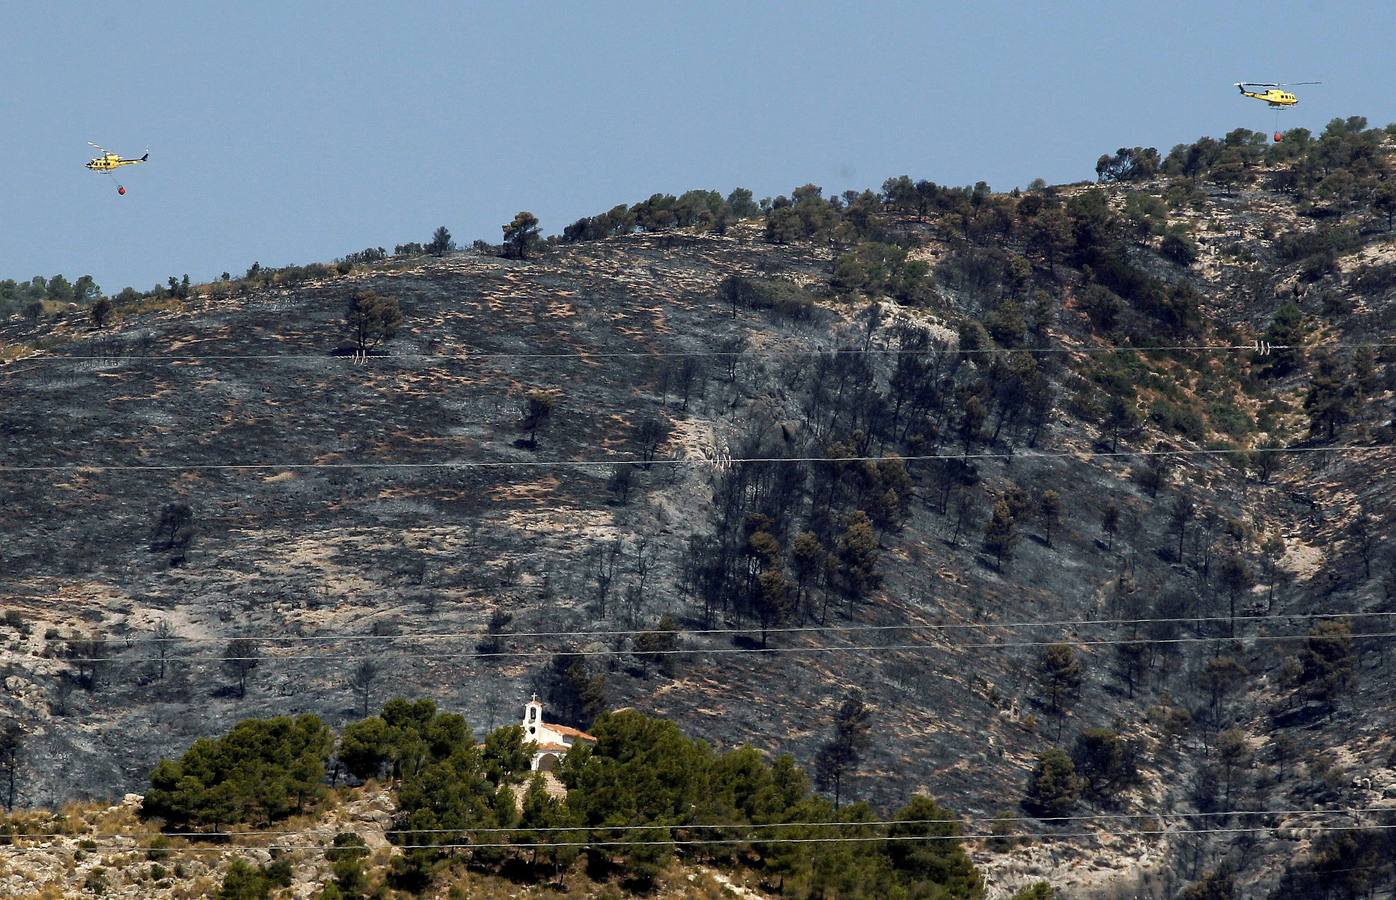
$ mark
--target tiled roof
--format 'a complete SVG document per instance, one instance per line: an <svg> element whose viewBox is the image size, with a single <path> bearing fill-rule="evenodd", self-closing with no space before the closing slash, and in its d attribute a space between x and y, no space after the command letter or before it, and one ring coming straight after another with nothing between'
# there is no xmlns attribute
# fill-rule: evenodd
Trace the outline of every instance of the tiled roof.
<svg viewBox="0 0 1396 900"><path fill-rule="evenodd" d="M538 752L552 752L567 751L569 748L565 745L557 743L544 743L536 745Z"/></svg>
<svg viewBox="0 0 1396 900"><path fill-rule="evenodd" d="M553 724L549 724L544 727L556 733L593 743L596 743L596 738L585 732L571 727Z"/></svg>

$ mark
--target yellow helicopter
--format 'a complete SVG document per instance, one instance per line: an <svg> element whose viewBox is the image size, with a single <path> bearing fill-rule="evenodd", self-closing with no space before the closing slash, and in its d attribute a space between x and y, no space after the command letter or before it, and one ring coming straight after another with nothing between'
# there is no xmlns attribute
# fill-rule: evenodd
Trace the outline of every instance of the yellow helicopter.
<svg viewBox="0 0 1396 900"><path fill-rule="evenodd" d="M149 154L148 149L141 158L125 158L89 141L89 145L99 151L101 155L95 157L85 164L85 167L92 171L110 175L118 168L142 163L148 160ZM117 191L119 195L125 196L126 190L123 185L117 184Z"/></svg>
<svg viewBox="0 0 1396 900"><path fill-rule="evenodd" d="M1267 102L1271 107L1279 109L1293 106L1299 102L1297 96L1290 92L1280 89L1284 87L1319 84L1322 82L1277 83L1250 83L1242 82L1235 84L1243 96ZM1251 91L1246 88L1263 88L1268 88L1262 92Z"/></svg>
<svg viewBox="0 0 1396 900"><path fill-rule="evenodd" d="M94 158L85 164L86 168L97 172L108 173L124 166L133 165L147 161L149 155L148 150L141 158L124 158L117 154L111 152L94 143L88 143L102 154Z"/></svg>

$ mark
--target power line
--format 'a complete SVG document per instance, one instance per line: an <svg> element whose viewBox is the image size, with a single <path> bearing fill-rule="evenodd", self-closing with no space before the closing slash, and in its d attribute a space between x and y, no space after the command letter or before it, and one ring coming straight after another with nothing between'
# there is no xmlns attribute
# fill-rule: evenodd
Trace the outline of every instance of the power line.
<svg viewBox="0 0 1396 900"><path fill-rule="evenodd" d="M636 655L649 657L696 655L772 655L786 653L827 653L970 650L975 649L1010 649L1044 647L1065 643L1075 646L1212 643L1246 640L1259 642L1316 639L1312 634L1291 634L1287 635L1256 635L1246 638L1222 636L1200 637L1019 641L933 644L929 643L868 645L739 648L735 647L685 648L633 651ZM57 657L59 661L74 663L103 663L114 664L196 662L347 660L479 660L499 658L587 657L616 655L623 652L611 649L533 649L529 650L469 651L429 653L313 654L292 654L273 656L241 656L91 657ZM1350 640L1396 637L1396 631L1351 634L1346 636Z"/></svg>
<svg viewBox="0 0 1396 900"><path fill-rule="evenodd" d="M888 347L787 349L749 348L738 350L680 350L568 352L516 351L488 351L453 353L326 353L138 354L30 355L12 361L33 363L90 362L118 363L125 362L288 361L346 361L357 364L379 361L390 362L404 361L434 363L505 360L618 359L719 358L790 358L824 356L972 356L1007 354L1056 355L1173 352L1226 353L1247 352L1265 355L1274 350L1291 350L1304 348L1258 340L1248 344L1200 344L1024 347L967 349L958 347L892 348ZM1327 350L1396 349L1396 342L1353 342L1315 345Z"/></svg>
<svg viewBox="0 0 1396 900"><path fill-rule="evenodd" d="M621 630L496 632L474 629L451 632L431 632L408 634L285 635L243 632L216 637L181 636L133 638L81 638L87 644L124 644L128 647L141 644L214 643L238 639L247 639L280 643L305 643L409 640L413 641L460 640L488 636L502 639L567 637L581 639L648 635L701 636L746 635L761 629L757 626L741 628L681 629L625 629ZM900 631L940 631L1043 627L1116 627L1150 624L1220 623L1238 620L1249 622L1285 620L1318 620L1381 617L1396 617L1396 611L1360 611L1347 613L1300 613L1229 616L1200 616L1086 620L1062 620L886 625L781 626L764 629L766 634L857 633ZM7 597L50 601L64 598L35 595L1 595Z"/></svg>
<svg viewBox="0 0 1396 900"><path fill-rule="evenodd" d="M988 833L853 836L634 840L571 841L529 843L511 842L396 844L394 848L404 850L559 848L616 848L646 846L710 846L714 845L856 843L929 841L961 841L1000 838L1012 838L1032 840L1098 839L1111 837L1254 833L1271 832L1287 826L1244 826L1198 829L1136 829L1007 835ZM104 849L116 851L218 852L232 850L328 851L352 853L366 848L325 845L290 845L273 843L263 845L235 844L190 845L185 847L113 845ZM1343 832L1396 829L1396 824L1302 826L1308 833ZM39 850L53 852L53 846L10 846L6 850ZM682 829L683 826L651 825L651 829ZM604 828L582 826L569 831L608 830ZM467 833L473 829L461 828L450 833ZM944 820L934 820L939 824L953 824Z"/></svg>
<svg viewBox="0 0 1396 900"><path fill-rule="evenodd" d="M418 828L384 829L381 834L525 833L639 831L661 828L677 830L766 829L794 827L885 827L903 825L965 824L966 817L947 818L851 821L790 821L770 823L711 823L548 826L544 827L502 826L475 826L452 828ZM967 817L969 821L981 821L989 823L1048 823L1082 821L1148 819L1238 817L1309 815L1352 815L1362 813L1396 813L1396 807L1376 806L1326 810L1318 809L1243 810L1228 811L1156 813L1111 813L1042 817L1023 816ZM162 836L174 838L206 838L301 835L318 832L316 828L231 831L160 831ZM0 833L0 838L80 837L80 834L62 835L43 832ZM102 837L121 837L125 835L107 832ZM1053 837L1053 832L1041 832L1038 836Z"/></svg>
<svg viewBox="0 0 1396 900"><path fill-rule="evenodd" d="M834 355L867 356L969 356L1005 353L1054 354L1098 354L1118 352L1264 352L1268 350L1295 349L1287 345L1253 343L1244 345L1196 344L1192 345L1043 347L969 349L945 347L929 347L917 349L880 347L791 349L751 348L735 350L551 352L509 351L449 353L345 353L146 354L34 355L15 359L24 362L172 362L306 360L321 361L346 361L354 363L408 361L437 363L457 361L592 359L633 359L767 357L775 358ZM1342 348L1386 348L1396 344L1372 343L1337 345Z"/></svg>
<svg viewBox="0 0 1396 900"><path fill-rule="evenodd" d="M1244 449L1212 449L1033 451L825 457L753 457L708 459L676 458L589 460L461 460L441 462L275 463L245 463L89 464L18 466L0 466L0 474L42 472L87 473L107 472L313 470L398 470L584 467L767 464L838 464L862 462L921 462L995 459L1126 458L1165 456L1223 456L1237 454L1366 453L1396 450L1396 444L1271 447Z"/></svg>

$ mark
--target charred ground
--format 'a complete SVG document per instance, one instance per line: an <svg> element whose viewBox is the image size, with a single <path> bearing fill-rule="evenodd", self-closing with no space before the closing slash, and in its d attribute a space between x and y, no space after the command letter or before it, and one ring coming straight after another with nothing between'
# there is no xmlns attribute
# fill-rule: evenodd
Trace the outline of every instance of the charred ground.
<svg viewBox="0 0 1396 900"><path fill-rule="evenodd" d="M1265 891L1353 863L1315 825L1377 825L1381 813L1264 817L1265 831L1198 835L1228 809L1396 808L1389 666L1390 617L1357 615L1310 641L1311 613L1392 613L1396 563L1389 549L1392 357L1383 344L1395 309L1396 249L1389 230L1390 136L1351 120L1269 150L1246 132L1152 156L1137 149L1103 158L1102 183L1000 194L891 179L881 192L829 199L807 186L734 223L717 204L648 202L575 225L531 260L475 252L387 259L277 277L274 272L117 305L115 323L94 330L85 311L0 326L10 363L0 370L5 686L4 709L22 727L21 806L140 791L154 762L245 717L311 711L336 725L359 715L351 673L372 660L371 696L429 696L483 729L508 721L531 689L581 725L600 707L630 706L675 719L711 743L791 751L813 770L843 699L860 689L874 716L863 760L842 777L842 794L886 805L919 789L978 821L1017 815L1042 752L1061 745L1094 782L1074 811L1139 813L1174 836L1111 835L976 852L998 884L1044 875L1075 890L1172 892L1217 870ZM366 288L398 300L405 321L379 357L337 357L347 299ZM1112 733L1132 763L1102 774L1078 749L1091 728ZM1057 692L1042 659L1058 642L1081 664L1080 688ZM224 656L234 636L252 635L256 657L242 694ZM966 629L765 633L762 626L974 626ZM187 549L151 534L170 507L189 509ZM530 393L549 396L552 410L529 447L520 421ZM684 631L664 658L665 638L581 633L656 629L666 614ZM1275 352L1142 350L1143 346L1244 346L1259 338L1290 348ZM913 461L741 463L744 458L907 457ZM174 635L161 675L160 622ZM1046 490L1060 498L1060 519L1043 513Z"/></svg>

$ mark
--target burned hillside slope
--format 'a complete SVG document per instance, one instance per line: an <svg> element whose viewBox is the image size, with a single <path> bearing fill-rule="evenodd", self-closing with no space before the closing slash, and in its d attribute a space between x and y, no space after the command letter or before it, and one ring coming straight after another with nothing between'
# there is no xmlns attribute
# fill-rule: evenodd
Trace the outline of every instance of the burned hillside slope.
<svg viewBox="0 0 1396 900"><path fill-rule="evenodd" d="M141 790L154 762L245 717L310 711L339 726L393 695L428 696L485 730L508 720L534 689L558 718L584 727L600 709L627 705L675 719L713 744L792 752L842 796L884 805L924 789L987 830L1073 834L1045 845L980 847L975 858L1009 885L1035 871L1080 892L1132 889L1163 896L1212 871L1243 875L1260 889L1296 884L1345 852L1324 828L1375 825L1395 802L1389 666L1396 559L1389 551L1392 355L1379 345L1392 316L1396 246L1368 207L1349 197L1331 215L1283 180L1294 163L1251 154L1235 182L1223 167L1013 194L884 191L830 202L809 191L717 236L698 226L557 243L531 261L468 253L374 263L296 285L203 289L94 331L79 314L0 331L21 358L0 369L5 710L23 728L22 805ZM398 301L404 322L376 356L343 355L345 303L365 289ZM838 753L834 713L856 692L872 712L854 753ZM1073 773L1066 788L1044 797L1044 754L1062 747ZM1326 811L1323 816L1239 816L1257 809ZM1052 814L1137 817L1043 823Z"/></svg>

